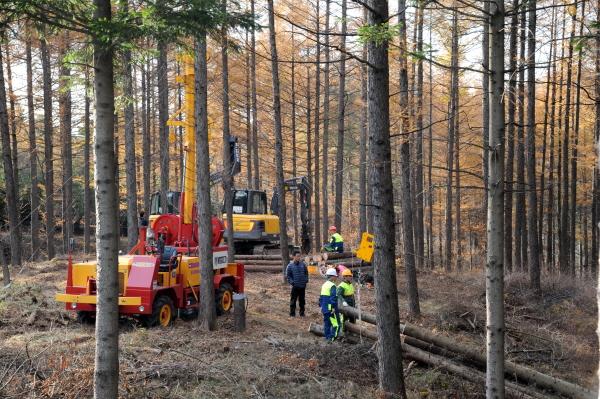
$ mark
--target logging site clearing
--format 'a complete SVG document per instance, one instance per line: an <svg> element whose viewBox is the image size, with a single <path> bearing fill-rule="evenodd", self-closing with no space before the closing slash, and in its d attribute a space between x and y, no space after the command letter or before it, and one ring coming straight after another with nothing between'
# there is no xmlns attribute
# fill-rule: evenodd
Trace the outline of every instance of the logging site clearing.
<svg viewBox="0 0 600 399"><path fill-rule="evenodd" d="M361 319L365 331L329 344L317 333L324 320L319 312L318 297L324 278L312 274L306 292L308 318L289 318L289 286L283 283L281 272L246 271L245 290L247 296L246 332L234 332L234 311L218 318L219 330L215 332L201 331L196 320L176 320L168 327L145 328L132 319L121 319L119 345L120 371L119 398L379 398L376 344L368 335L377 328ZM65 310L64 304L55 302L55 294L64 292L68 261L55 259L11 270L12 284L0 290L0 398L93 398L94 326L78 324L75 312ZM586 390L598 391L596 379L598 356L596 291L592 279L585 283L564 277L544 276L541 296L530 294L525 274L511 274L505 279L506 360L581 389L581 397L586 397ZM422 316L414 319L407 314L405 268L397 266L401 322L426 330L437 337L447 338L485 354L485 277L481 273L467 270L449 273L439 270L419 270L418 279ZM438 348L431 364L416 360L417 355L405 352L404 371L408 398L485 398L478 360ZM569 396L524 383L525 391L513 391L507 384L507 397L533 397L560 398ZM375 287L357 287L361 311L375 315ZM452 366L472 370L461 376ZM415 338L406 336L402 337L406 345Z"/></svg>

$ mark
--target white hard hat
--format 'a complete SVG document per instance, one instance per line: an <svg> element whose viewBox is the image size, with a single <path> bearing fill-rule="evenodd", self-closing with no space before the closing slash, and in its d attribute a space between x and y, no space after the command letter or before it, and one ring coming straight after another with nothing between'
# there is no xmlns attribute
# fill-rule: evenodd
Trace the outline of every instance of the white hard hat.
<svg viewBox="0 0 600 399"><path fill-rule="evenodd" d="M329 268L326 272L326 276L337 276L337 272L335 268Z"/></svg>

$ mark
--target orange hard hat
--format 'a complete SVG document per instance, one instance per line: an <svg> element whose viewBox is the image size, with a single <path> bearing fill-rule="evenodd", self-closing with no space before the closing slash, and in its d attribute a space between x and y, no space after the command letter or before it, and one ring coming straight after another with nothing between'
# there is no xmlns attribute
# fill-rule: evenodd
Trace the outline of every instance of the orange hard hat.
<svg viewBox="0 0 600 399"><path fill-rule="evenodd" d="M352 276L352 273L350 269L345 269L344 271L343 269L342 276Z"/></svg>
<svg viewBox="0 0 600 399"><path fill-rule="evenodd" d="M330 225L329 231L337 231L337 227L333 225L331 227Z"/></svg>

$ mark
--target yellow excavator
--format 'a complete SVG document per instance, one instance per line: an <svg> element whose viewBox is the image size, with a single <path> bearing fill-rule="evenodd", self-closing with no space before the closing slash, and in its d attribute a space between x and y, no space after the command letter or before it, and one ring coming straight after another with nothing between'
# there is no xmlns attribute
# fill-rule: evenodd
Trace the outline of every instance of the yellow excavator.
<svg viewBox="0 0 600 399"><path fill-rule="evenodd" d="M278 201L278 195L276 188L270 202L269 212L267 210L267 194L264 190L232 189L233 203L233 229L235 248L235 253L255 255L266 254L270 250L278 250L280 237ZM308 215L310 204L310 191L308 183L304 176L284 180L284 190L297 192L300 207L301 229L301 243L300 248L303 253L309 253L311 248L310 237L310 227ZM226 227L228 223L227 217L223 208L223 221ZM227 238L227 229L223 236Z"/></svg>

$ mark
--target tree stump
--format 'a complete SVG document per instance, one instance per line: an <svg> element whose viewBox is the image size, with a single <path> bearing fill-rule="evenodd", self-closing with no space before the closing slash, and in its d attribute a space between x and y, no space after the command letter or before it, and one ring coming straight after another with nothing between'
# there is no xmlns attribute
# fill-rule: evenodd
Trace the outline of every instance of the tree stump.
<svg viewBox="0 0 600 399"><path fill-rule="evenodd" d="M245 309L246 302L246 298L247 298L245 294L233 294L234 318L234 332L244 332L246 329L246 307Z"/></svg>

